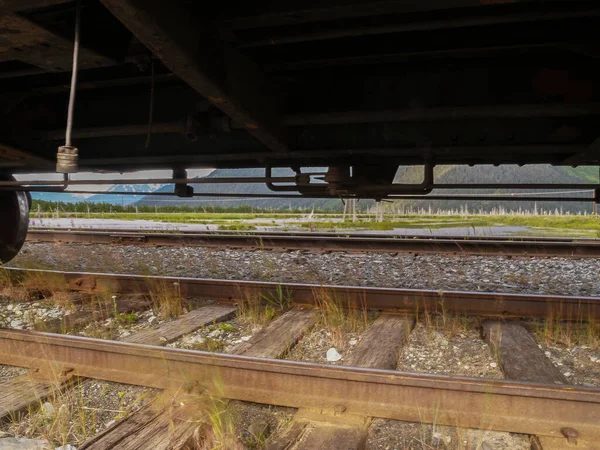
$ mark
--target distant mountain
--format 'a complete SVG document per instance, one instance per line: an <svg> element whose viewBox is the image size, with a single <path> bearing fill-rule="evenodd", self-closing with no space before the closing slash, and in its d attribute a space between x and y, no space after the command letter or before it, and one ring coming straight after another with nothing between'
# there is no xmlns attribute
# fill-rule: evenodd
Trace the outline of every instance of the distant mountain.
<svg viewBox="0 0 600 450"><path fill-rule="evenodd" d="M32 199L37 200L42 200L52 202L77 203L84 202L86 201L86 197L82 195L74 194L66 192L31 192Z"/></svg>
<svg viewBox="0 0 600 450"><path fill-rule="evenodd" d="M582 167L576 168L545 165L534 165L519 167L515 165L496 166L482 165L471 167L465 166L447 165L435 167L435 179L437 183L462 183L466 184L485 183L561 183L570 184L599 182L598 167ZM299 208L342 209L342 201L335 199L241 199L199 197L190 199L182 199L175 197L157 197L147 196L140 199L139 204L150 205L175 205L180 204L202 206L212 205L223 206L253 205L257 207L278 209ZM194 191L198 193L204 192L225 193L233 195L237 193L266 194L271 193L263 184L195 184ZM480 208L486 211L501 205L508 209L530 209L534 207L533 202L496 202L488 200L468 201L469 208L474 211ZM225 177L257 177L264 176L264 169L219 169L210 174L208 178ZM421 166L400 167L395 178L395 183L419 183L423 176L423 170ZM450 201L424 201L401 201L406 205L428 208L458 209L466 203L460 200ZM589 204L562 202L545 202L538 205L546 210L562 207L564 211L573 211L592 210ZM493 194L533 192L520 189L508 190L435 191L436 194ZM273 172L273 176L290 176L294 173L288 169L279 169ZM582 197L591 196L591 193L566 193L560 195ZM172 192L172 185L160 188L159 192ZM362 204L370 204L370 201L363 201Z"/></svg>
<svg viewBox="0 0 600 450"><path fill-rule="evenodd" d="M93 195L87 198L85 201L93 203L104 203L119 204L126 206L133 204L144 198L147 193L158 191L168 185L154 184L142 184L140 185L114 185L105 191L106 193ZM127 195L111 194L115 192L125 192L138 193L141 195Z"/></svg>
<svg viewBox="0 0 600 450"><path fill-rule="evenodd" d="M68 192L33 192L31 197L35 200L41 200L53 202L78 203L82 202L95 203L106 203L117 204L126 206L135 203L144 197L147 193L157 191L166 185L156 184L143 184L139 185L112 185L101 194L99 190L97 194L75 194ZM138 193L141 195L127 195L111 194L115 192L129 192Z"/></svg>
<svg viewBox="0 0 600 450"><path fill-rule="evenodd" d="M488 165L479 165L474 167L451 165L436 167L434 174L436 183L460 183L469 185L487 183L570 184L599 183L599 168L590 166L574 168L570 167L543 165L532 165L520 167L515 165L505 165L496 167ZM468 203L469 211L483 210L488 211L501 205L508 210L526 209L531 210L535 207L534 202L521 201L509 202L497 202L486 200L464 202L460 200L446 201L425 200L421 201L401 201L405 204L421 208L429 208L458 209ZM472 189L468 190L438 190L433 193L438 195L457 194L469 195L528 194L543 197L547 196L560 197L591 197L591 192L581 192L577 189L560 190L556 192L550 189L538 190L513 189L509 190L496 189L496 190ZM546 210L563 209L563 211L591 211L591 203L555 202L545 202L538 202L537 207ZM395 183L419 183L423 177L423 169L419 167L401 167L396 175Z"/></svg>
<svg viewBox="0 0 600 450"><path fill-rule="evenodd" d="M243 199L206 197L180 198L173 196L158 196L144 195L151 192L173 193L173 185L146 184L144 185L115 185L110 187L107 194L96 194L88 196L67 193L34 193L32 198L50 201L108 203L127 205L133 204L146 205L232 206L249 205L259 208L286 209L290 208L309 209L340 209L344 207L339 199L315 199L249 198ZM437 183L461 183L465 184L490 183L564 183L572 184L587 183L598 183L599 177L598 167L556 167L548 165L533 165L521 167L510 165L495 167L489 165L472 167L447 165L435 167L435 179ZM273 193L263 184L192 184L195 193L242 194L268 195ZM469 210L474 211L479 209L488 210L501 205L508 209L530 209L534 207L533 202L495 202L490 200L468 201ZM264 177L264 169L218 169L209 174L206 178L241 177ZM403 200L401 204L426 208L459 209L465 205L464 201ZM421 182L424 170L420 166L400 167L395 178L395 183L413 184ZM590 203L545 202L538 205L546 210L562 207L564 211L591 211ZM509 191L503 190L436 191L435 194L498 194L532 192L517 189ZM289 169L274 169L273 176L292 176L293 172ZM590 197L592 193L566 193L562 196ZM140 195L117 195L110 192L134 192ZM371 201L361 201L359 205L371 204ZM325 171L322 167L312 171Z"/></svg>
<svg viewBox="0 0 600 450"><path fill-rule="evenodd" d="M343 207L342 202L338 199L320 199L304 198L294 199L272 198L248 198L244 199L205 197L184 198L172 197L154 197L150 195L142 198L137 204L142 205L161 206L168 205L211 206L229 206L250 205L259 208L287 209L291 208L306 209L339 209ZM275 193L271 191L263 184L192 184L195 193L207 193L228 194L233 195L240 194L271 195ZM254 177L264 177L265 169L217 169L205 178ZM280 168L272 171L273 176L293 176L294 172L290 169ZM156 192L173 192L173 186L164 186ZM318 168L311 170L319 172L326 170L322 168ZM295 195L291 191L282 195Z"/></svg>

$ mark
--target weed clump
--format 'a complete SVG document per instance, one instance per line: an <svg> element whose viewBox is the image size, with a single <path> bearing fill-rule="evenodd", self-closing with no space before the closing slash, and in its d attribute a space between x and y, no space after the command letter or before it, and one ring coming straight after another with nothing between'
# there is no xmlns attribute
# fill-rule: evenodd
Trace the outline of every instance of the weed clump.
<svg viewBox="0 0 600 450"><path fill-rule="evenodd" d="M180 286L178 282L169 283L163 280L157 283L150 291L150 296L152 304L152 308L155 315L165 319L175 318L181 315L185 312L184 306L181 294Z"/></svg>
<svg viewBox="0 0 600 450"><path fill-rule="evenodd" d="M267 325L278 316L282 314L290 308L292 304L291 292L282 288L279 284L274 292L266 295L261 293L257 294L249 292L244 292L238 304L238 308L237 313L238 319L251 325L256 328L261 328Z"/></svg>
<svg viewBox="0 0 600 450"><path fill-rule="evenodd" d="M357 306L341 299L333 292L324 289L314 290L314 294L315 303L318 308L320 324L331 333L334 346L343 349L346 345L346 337L348 333L359 333L365 330L369 325L369 315L366 304L366 300L364 297Z"/></svg>
<svg viewBox="0 0 600 450"><path fill-rule="evenodd" d="M539 339L547 345L556 344L569 347L578 346L586 346L592 349L596 349L600 348L600 323L595 320L592 315L573 321L564 320L559 312L550 311L547 317L541 321L535 323L534 330Z"/></svg>

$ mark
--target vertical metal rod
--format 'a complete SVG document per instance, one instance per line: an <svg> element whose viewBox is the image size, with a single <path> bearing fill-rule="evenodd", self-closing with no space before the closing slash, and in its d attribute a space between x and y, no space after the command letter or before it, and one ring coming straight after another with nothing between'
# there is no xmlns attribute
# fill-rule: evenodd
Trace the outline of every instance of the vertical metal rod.
<svg viewBox="0 0 600 450"><path fill-rule="evenodd" d="M75 35L74 39L73 62L68 111L65 143L65 146L72 147L72 131L73 127L75 103L78 72L78 62L79 56L80 36L81 14L81 0L77 0L76 5Z"/></svg>
<svg viewBox="0 0 600 450"><path fill-rule="evenodd" d="M154 61L155 60L151 59L151 87L150 98L149 113L148 132L145 147L148 148L150 147L150 144L153 126L153 119L155 96L155 70Z"/></svg>

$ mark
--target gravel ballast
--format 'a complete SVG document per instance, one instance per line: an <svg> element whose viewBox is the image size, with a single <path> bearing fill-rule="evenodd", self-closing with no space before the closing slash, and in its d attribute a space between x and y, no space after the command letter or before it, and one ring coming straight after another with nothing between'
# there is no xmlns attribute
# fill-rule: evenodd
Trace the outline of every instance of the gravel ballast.
<svg viewBox="0 0 600 450"><path fill-rule="evenodd" d="M16 267L98 272L129 273L145 275L189 277L424 289L590 296L600 295L600 259L535 258L459 255L360 254L230 250L220 250L191 247L104 246L72 244L27 243L23 252L11 264ZM449 333L437 326L429 324L421 317L400 352L397 369L403 371L502 379L503 375L487 344L481 339L478 323L462 323L460 318L455 318L454 329ZM400 422L376 419L370 429L366 449L414 448L419 449L485 448L491 450L529 448L526 436ZM286 359L342 365L362 338L362 332L347 333L343 342L336 346L329 331L319 323L285 356ZM587 386L600 385L600 355L597 349L584 346L549 345L537 340L544 352L572 383ZM202 350L213 350L230 353L257 330L236 320L200 328L168 346ZM256 404L252 413L237 413L244 442L249 438L247 430L254 422L267 421L273 431L279 425L272 414L280 411ZM142 312L136 324L119 328L118 336L149 325L153 318ZM341 359L328 360L328 352L333 347ZM281 418L285 423L291 416L282 413ZM99 422L101 428L110 417L103 418ZM0 378L15 374L4 374L0 365Z"/></svg>
<svg viewBox="0 0 600 450"><path fill-rule="evenodd" d="M71 244L26 243L23 252L10 264L15 267L56 269L60 270L127 273L210 278L388 287L445 290L462 290L595 296L600 294L600 259L537 258L459 255L357 254L334 253L322 254L296 251L280 252L206 249L197 247L164 247L110 246Z"/></svg>

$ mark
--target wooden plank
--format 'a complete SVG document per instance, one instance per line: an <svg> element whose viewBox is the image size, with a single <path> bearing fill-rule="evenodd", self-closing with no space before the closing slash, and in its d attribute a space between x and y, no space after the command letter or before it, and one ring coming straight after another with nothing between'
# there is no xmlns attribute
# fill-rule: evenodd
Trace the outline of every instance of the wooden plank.
<svg viewBox="0 0 600 450"><path fill-rule="evenodd" d="M165 322L152 329L142 331L126 337L122 340L126 342L138 343L150 345L163 345L179 338L184 335L195 331L200 328L213 322L218 322L230 319L235 313L235 308L227 306L217 305L210 305L193 310L182 316L171 321Z"/></svg>
<svg viewBox="0 0 600 450"><path fill-rule="evenodd" d="M319 449L317 448L332 450L358 450L363 448L366 441L367 435L365 428L346 427L321 423L313 427L309 425L304 429L304 433L300 436L299 440L293 448L294 450L305 449Z"/></svg>
<svg viewBox="0 0 600 450"><path fill-rule="evenodd" d="M104 431L91 438L79 446L79 450L107 450L111 449L130 450L172 450L186 448L198 448L192 444L194 432L205 423L200 420L203 416L202 409L191 403L187 399L178 397L171 397L166 394L162 394L153 402L145 406L137 412L119 421Z"/></svg>
<svg viewBox="0 0 600 450"><path fill-rule="evenodd" d="M165 429L165 419L172 413L155 407L148 407L115 424L99 436L85 443L80 449L96 450L118 448L127 450L146 449L151 444L152 449L173 449L182 448L192 436L196 426L193 417L198 415L198 410L186 409L178 410L178 419L172 429ZM315 323L315 312L304 310L290 310L242 345L235 353L250 356L269 358L278 358L297 342L305 331ZM166 332L173 336L172 330L179 335L185 334L199 328L202 321L206 324L212 322L217 313L222 320L233 315L234 309L221 306L211 306L192 311L179 319L169 322L169 327L158 327L151 332L143 332L136 334L135 339L124 339L133 342L141 342L156 341L157 336L162 336ZM192 314L201 310L207 310L202 314ZM175 322L185 322L181 327ZM167 342L162 339L158 346Z"/></svg>
<svg viewBox="0 0 600 450"><path fill-rule="evenodd" d="M543 353L527 330L522 326L515 323L495 321L485 321L483 325L483 334L507 379L554 384L570 384L562 374Z"/></svg>
<svg viewBox="0 0 600 450"><path fill-rule="evenodd" d="M232 119L274 152L287 152L289 149L283 138L283 133L278 123L278 116L273 95L269 93L269 86L254 63L222 42L215 40L202 24L202 17L196 17L181 1L173 0L167 3L155 0L100 0L104 5L148 48L163 62L165 66Z"/></svg>
<svg viewBox="0 0 600 450"><path fill-rule="evenodd" d="M295 443L299 441L305 430L308 425L308 422L295 420L279 434L274 437L266 443L265 450L290 450Z"/></svg>
<svg viewBox="0 0 600 450"><path fill-rule="evenodd" d="M414 324L414 319L398 316L382 314L366 332L361 341L344 362L344 365L359 367L396 370L399 350L406 341Z"/></svg>
<svg viewBox="0 0 600 450"><path fill-rule="evenodd" d="M47 380L30 373L17 377L0 384L0 418L17 412L32 404L36 403L60 389L65 389L71 386L74 381L70 378L59 378ZM166 322L151 330L145 330L127 337L123 340L130 342L142 343L150 345L162 345L214 321L225 320L233 316L235 308L217 305L211 305L194 310L181 317L170 322ZM127 302L122 304L120 308L124 311L130 310L136 302Z"/></svg>
<svg viewBox="0 0 600 450"><path fill-rule="evenodd" d="M0 383L0 420L9 417L13 417L21 411L25 410L31 405L42 401L72 386L78 378L70 376L62 376L57 374L55 378L48 379L39 377L32 371L29 372Z"/></svg>
<svg viewBox="0 0 600 450"><path fill-rule="evenodd" d="M585 441L579 438L574 442L569 443L564 437L534 436L531 437L531 450L567 450L571 449L576 450L598 450L599 447L597 442L593 442Z"/></svg>
<svg viewBox="0 0 600 450"><path fill-rule="evenodd" d="M257 333L248 341L237 347L232 353L242 355L265 358L280 358L291 349L305 333L309 329L315 324L316 318L315 311L294 309L286 312L268 326Z"/></svg>
<svg viewBox="0 0 600 450"><path fill-rule="evenodd" d="M273 439L266 448L269 450L308 450L316 448L326 448L330 450L357 450L363 448L367 438L367 433L371 418L359 417L344 417L344 407L338 411L332 412L324 412L319 419L320 412L314 412L303 410L298 411L296 419L292 423L283 433ZM382 314L365 333L361 341L344 362L347 366L396 370L399 350L405 343L414 324L414 319L386 314ZM317 422L308 422L307 420L317 420Z"/></svg>
<svg viewBox="0 0 600 450"><path fill-rule="evenodd" d="M148 448L159 450L171 450L187 448L197 448L190 443L194 438L194 431L201 425L197 419L203 415L202 409L193 407L194 401L188 398L172 397L164 393L159 396L157 400L131 415L119 421L100 434L95 436L83 444L80 449L94 450L119 448L125 450L144 450ZM208 324L229 319L235 314L235 308L218 305L211 305L198 308L172 321L164 323L150 330L145 330L123 339L124 341L156 345L163 345Z"/></svg>

